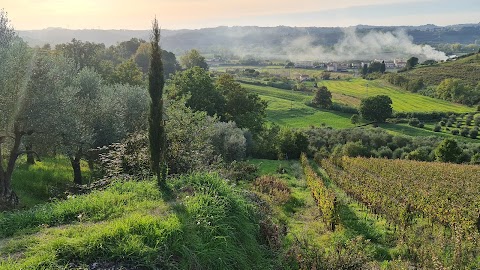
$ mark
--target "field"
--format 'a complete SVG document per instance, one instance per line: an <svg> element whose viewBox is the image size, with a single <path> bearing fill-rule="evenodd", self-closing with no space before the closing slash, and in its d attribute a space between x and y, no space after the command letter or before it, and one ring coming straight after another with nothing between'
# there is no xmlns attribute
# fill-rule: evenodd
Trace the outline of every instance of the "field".
<svg viewBox="0 0 480 270"><path fill-rule="evenodd" d="M313 93L307 92L298 92L271 87L246 84L242 84L243 87L252 92L259 94L262 99L268 101L267 116L268 120L279 125L297 128L304 128L312 126L319 126L323 124L336 128L344 128L353 127L350 121L351 114L325 110L316 109L306 105L313 97ZM404 91L385 85L381 82L372 81L368 81L361 79L353 79L348 81L338 80L323 81L318 85L325 85L332 92L333 100L339 103L347 104L351 106L358 106L360 99L367 96L366 84L369 83L368 92L369 96L373 95L386 94L392 98L394 110L407 112L424 111L470 112L474 109L468 107L415 94Z"/></svg>
<svg viewBox="0 0 480 270"><path fill-rule="evenodd" d="M318 86L323 85L327 87L334 95L337 94L336 98L338 102L343 102L349 105L354 106L358 105L361 99L369 96L380 95L387 95L391 98L393 103L392 106L394 111L403 112L424 112L439 111L460 113L473 111L473 109L466 106L432 98L408 92L392 86L380 80L373 81L369 81L357 78L345 81L341 80L333 80L321 81ZM350 101L353 98L358 100L354 102Z"/></svg>
<svg viewBox="0 0 480 270"><path fill-rule="evenodd" d="M320 127L323 124L336 128L342 128L355 127L350 121L351 114L324 110L316 109L304 104L312 99L312 94L309 94L279 89L271 87L242 84L246 89L255 93L259 94L262 99L268 101L267 114L267 120L279 125L295 128L304 128L312 126Z"/></svg>

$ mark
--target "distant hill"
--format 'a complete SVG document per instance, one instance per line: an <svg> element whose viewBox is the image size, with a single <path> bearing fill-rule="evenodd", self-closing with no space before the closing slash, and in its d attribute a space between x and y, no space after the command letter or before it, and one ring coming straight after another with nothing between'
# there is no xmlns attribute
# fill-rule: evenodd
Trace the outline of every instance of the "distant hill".
<svg viewBox="0 0 480 270"><path fill-rule="evenodd" d="M431 66L421 66L401 74L409 78L416 79L422 78L427 85L438 85L443 80L449 78L455 78L460 79L469 84L474 86L480 83L480 54L477 53L470 56L464 57L454 61L448 61L443 63L439 63Z"/></svg>
<svg viewBox="0 0 480 270"><path fill-rule="evenodd" d="M292 43L297 46L306 44L311 47L321 46L327 48L345 40L349 33L354 33L360 36L373 32L383 34L388 32L397 33L405 33L400 37L416 44L428 44L433 45L443 43L451 43L472 44L480 41L480 24L466 24L441 27L433 25L413 26L361 26L344 28L338 27L288 27L284 26L268 27L247 26L243 27L221 27L192 30L162 30L162 45L164 49L178 53L194 48L198 49L204 53L212 53L226 50L237 55L244 56L253 52L274 58L276 53L285 55L285 47L291 47ZM133 38L149 39L149 30L71 30L59 28L49 28L43 30L19 31L19 35L32 46L41 45L48 43L53 45L70 41L74 38L84 41L103 43L109 46Z"/></svg>

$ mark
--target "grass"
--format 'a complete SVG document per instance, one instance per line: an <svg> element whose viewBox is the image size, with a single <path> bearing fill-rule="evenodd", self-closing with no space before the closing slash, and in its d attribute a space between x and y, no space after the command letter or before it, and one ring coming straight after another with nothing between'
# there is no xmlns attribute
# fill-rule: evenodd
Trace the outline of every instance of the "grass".
<svg viewBox="0 0 480 270"><path fill-rule="evenodd" d="M332 94L337 101L346 103L352 106L358 105L358 101L368 96L381 95L388 95L392 100L392 106L394 111L403 112L426 112L439 111L461 113L474 111L475 110L466 106L428 97L418 94L411 93L396 87L390 85L380 80L370 81L356 78L358 79L344 80L334 80L322 81L318 84L319 86L324 85L332 92Z"/></svg>
<svg viewBox="0 0 480 270"><path fill-rule="evenodd" d="M308 251L301 254L304 263L310 260L316 260L309 256L319 256L320 260L324 267L331 269L347 268L358 269L366 261L378 265L392 265L390 260L402 255L402 246L397 244L393 229L385 219L370 213L366 207L353 200L327 178L324 178L328 187L334 189L339 203L338 211L339 223L334 232L329 231L323 223L316 204L311 195L305 181L298 161L279 161L255 159L248 161L259 166L261 175L272 175L280 179L284 179L291 189L291 199L283 204L275 204L275 200L270 200L273 214L279 222L287 227L287 233L284 238L283 243L285 251L300 247ZM281 166L286 169L286 174L278 174L276 169ZM315 166L315 168L320 175L326 175L321 169ZM304 264L308 269L312 268L313 264ZM339 257L335 257L335 254L343 254Z"/></svg>
<svg viewBox="0 0 480 270"><path fill-rule="evenodd" d="M18 160L16 169L14 171L12 178L12 187L18 196L22 207L26 207L28 208L38 204L44 203L55 197L64 195L65 192L73 182L73 170L69 160L61 155L54 158L43 158L42 161L38 161L33 165L27 165L25 156ZM90 179L90 173L87 164L83 162L81 164L81 169L85 180Z"/></svg>
<svg viewBox="0 0 480 270"><path fill-rule="evenodd" d="M307 128L313 126L319 126L326 125L335 128L344 128L355 127L350 121L351 114L333 111L316 109L305 104L313 99L313 93L305 92L298 92L280 89L272 87L246 84L242 84L243 87L252 92L256 93L264 100L268 101L267 114L267 120L282 126L286 126L294 128ZM431 98L417 94L410 93L387 85L381 81L368 81L361 79L352 79L350 80L337 80L321 81L320 85L325 85L332 92L333 100L336 102L346 104L354 107L359 105L361 99L367 96L366 84L368 83L368 96L385 94L391 97L393 109L397 111L412 112L444 111L453 112L469 112L474 110L465 106Z"/></svg>
<svg viewBox="0 0 480 270"><path fill-rule="evenodd" d="M34 207L30 210L0 214L0 269L52 269L91 268L94 263L101 268L156 269L267 269L274 268L273 254L262 244L258 224L258 217L253 206L238 189L230 185L224 180L213 174L197 174L177 177L169 182L174 199L165 199L156 186L154 181L114 183L105 190L79 196Z"/></svg>
<svg viewBox="0 0 480 270"><path fill-rule="evenodd" d="M312 94L308 94L278 89L276 88L242 84L245 88L260 95L260 97L268 102L267 113L267 120L282 126L286 126L294 128L306 128L312 126L321 126L322 124L336 128L342 128L355 127L350 121L351 114L324 110L317 109L306 105L305 102L312 100Z"/></svg>

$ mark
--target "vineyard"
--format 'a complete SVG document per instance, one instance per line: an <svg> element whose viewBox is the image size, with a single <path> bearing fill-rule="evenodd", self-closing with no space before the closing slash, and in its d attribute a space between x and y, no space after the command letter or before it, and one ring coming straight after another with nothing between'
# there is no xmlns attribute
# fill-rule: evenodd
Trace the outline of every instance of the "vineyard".
<svg viewBox="0 0 480 270"><path fill-rule="evenodd" d="M301 156L301 164L303 168L306 179L307 184L310 189L312 196L317 204L320 211L322 215L325 225L333 231L335 229L336 217L336 212L337 202L335 193L333 191L326 187L322 180L314 171L311 167L307 158L304 152Z"/></svg>
<svg viewBox="0 0 480 270"><path fill-rule="evenodd" d="M373 213L382 215L394 223L404 232L410 230L421 222L429 224L432 228L436 225L443 228L444 235L451 235L444 244L443 253L453 250L450 261L456 262L460 265L477 257L480 249L479 237L480 181L480 167L476 166L439 163L431 163L414 161L343 157L340 161L322 160L322 166L333 181L352 197L366 205ZM433 233L433 228L429 233Z"/></svg>

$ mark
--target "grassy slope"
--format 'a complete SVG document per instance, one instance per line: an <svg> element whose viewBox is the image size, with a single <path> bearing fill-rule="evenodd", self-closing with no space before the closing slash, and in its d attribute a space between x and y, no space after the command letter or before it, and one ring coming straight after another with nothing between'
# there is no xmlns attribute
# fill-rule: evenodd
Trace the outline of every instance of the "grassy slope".
<svg viewBox="0 0 480 270"><path fill-rule="evenodd" d="M347 81L339 81L335 80L323 81L318 85L324 85L334 94L338 94L347 97L361 99L369 96L380 95L387 95L392 99L394 111L405 112L427 112L431 111L462 112L470 112L474 109L465 106L420 95L421 94L414 94L394 87L380 80L373 81L369 81L361 79L354 79ZM367 83L368 85L368 96L367 94ZM354 106L357 104L349 104Z"/></svg>
<svg viewBox="0 0 480 270"><path fill-rule="evenodd" d="M287 126L297 128L304 128L312 126L319 126L323 123L334 128L344 128L353 127L350 121L351 114L338 112L319 110L305 105L306 102L312 99L312 94L303 93L284 90L271 87L267 87L245 84L241 84L245 88L260 95L261 98L268 101L267 114L267 119L270 121L282 126Z"/></svg>
<svg viewBox="0 0 480 270"><path fill-rule="evenodd" d="M422 78L426 84L433 85L438 85L443 80L447 78L457 78L463 80L469 84L473 85L477 85L480 81L480 53L472 56L464 58L454 61L442 63L431 66L420 66L410 71L401 74L411 78Z"/></svg>
<svg viewBox="0 0 480 270"><path fill-rule="evenodd" d="M351 114L332 111L321 110L310 107L304 104L313 98L313 93L296 92L265 86L242 84L248 90L258 94L269 103L267 110L267 119L279 125L297 128L306 128L312 126L319 126L323 124L336 128L344 128L353 127L350 121ZM320 84L327 86L333 95L334 101L348 104L352 106L357 106L362 98L366 96L366 83L369 83L368 96L372 95L387 94L392 98L394 110L401 111L441 111L464 112L473 111L468 107L415 94L404 91L385 85L380 81L368 81L361 79L353 79L348 81L339 81L335 80L323 81ZM428 135L424 132L419 135Z"/></svg>
<svg viewBox="0 0 480 270"><path fill-rule="evenodd" d="M67 200L41 205L26 211L0 214L0 269L66 269L77 268L86 269L94 263L99 263L101 267L124 266L130 269L230 269L234 268L247 269L266 269L273 268L272 255L259 241L258 221L251 204L234 188L215 175L193 175L171 180L172 194L166 197L159 192L154 182L135 182L117 183L103 191L96 191L88 195L78 196Z"/></svg>

